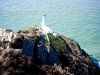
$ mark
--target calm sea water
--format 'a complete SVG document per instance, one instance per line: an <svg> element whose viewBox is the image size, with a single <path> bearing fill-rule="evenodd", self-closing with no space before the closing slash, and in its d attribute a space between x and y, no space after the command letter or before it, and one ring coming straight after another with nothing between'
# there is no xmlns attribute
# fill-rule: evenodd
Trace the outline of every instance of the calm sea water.
<svg viewBox="0 0 100 75"><path fill-rule="evenodd" d="M66 36L67 37L71 38L77 41L84 50L91 55L92 55L100 61L100 0L0 0L0 26L1 28L6 27L12 29L13 31L17 31L20 29L26 28L26 27L34 25L40 25L41 21L41 19L42 13L46 13L47 17L46 21L47 26L48 26L57 32Z"/></svg>

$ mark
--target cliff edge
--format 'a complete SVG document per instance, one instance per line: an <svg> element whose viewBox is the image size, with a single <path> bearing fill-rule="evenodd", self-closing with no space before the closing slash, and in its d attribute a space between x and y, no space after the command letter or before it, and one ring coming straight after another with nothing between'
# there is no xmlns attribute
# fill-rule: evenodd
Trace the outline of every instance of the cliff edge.
<svg viewBox="0 0 100 75"><path fill-rule="evenodd" d="M82 49L81 48L78 43L74 40L66 37L62 35L59 35L59 37L56 37L52 34L48 34L49 42L48 41L46 35L42 33L43 32L39 30L39 26L35 26L22 30L17 31L19 32L14 32L11 30L6 28L0 29L0 75L100 75L100 70L93 62L88 54ZM49 48L49 52L48 50Z"/></svg>

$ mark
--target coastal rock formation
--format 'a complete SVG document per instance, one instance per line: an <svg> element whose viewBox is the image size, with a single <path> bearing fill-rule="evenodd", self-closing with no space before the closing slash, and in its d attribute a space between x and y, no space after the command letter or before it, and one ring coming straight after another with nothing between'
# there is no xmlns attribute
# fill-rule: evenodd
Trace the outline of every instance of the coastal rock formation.
<svg viewBox="0 0 100 75"><path fill-rule="evenodd" d="M0 29L0 75L37 75L100 75L100 70L93 62L87 53L82 49L81 48L77 42L62 35L58 35L60 36L57 38L51 34L49 35L48 36L50 40L50 45L47 40L44 34L43 34L37 29L40 27L36 26L34 26L24 30L20 30L17 32L16 33L9 29L5 28L4 29ZM49 53L48 51L49 48Z"/></svg>

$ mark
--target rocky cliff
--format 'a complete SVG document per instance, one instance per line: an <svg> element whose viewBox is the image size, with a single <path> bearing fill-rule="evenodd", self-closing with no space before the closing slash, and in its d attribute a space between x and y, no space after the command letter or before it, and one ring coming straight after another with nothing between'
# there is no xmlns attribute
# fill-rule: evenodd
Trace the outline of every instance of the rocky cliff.
<svg viewBox="0 0 100 75"><path fill-rule="evenodd" d="M20 30L17 32L13 32L12 30L5 28L4 29L0 29L0 75L100 75L100 70L93 62L87 53L82 49L81 48L77 42L62 35L58 35L60 36L57 38L51 34L48 35L50 42L49 44L46 38L45 34L43 34L38 30L38 26L34 26L24 30ZM49 48L49 52L48 50Z"/></svg>

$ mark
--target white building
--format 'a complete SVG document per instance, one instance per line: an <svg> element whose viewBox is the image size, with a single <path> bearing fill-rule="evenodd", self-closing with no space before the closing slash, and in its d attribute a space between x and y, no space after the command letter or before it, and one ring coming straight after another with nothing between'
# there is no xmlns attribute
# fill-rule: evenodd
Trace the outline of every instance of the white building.
<svg viewBox="0 0 100 75"><path fill-rule="evenodd" d="M48 27L46 25L46 14L43 13L41 25L41 27L44 33L48 34L52 34L54 31Z"/></svg>

